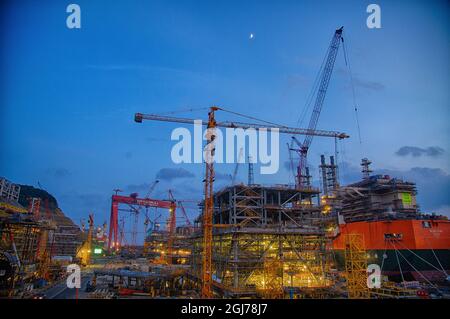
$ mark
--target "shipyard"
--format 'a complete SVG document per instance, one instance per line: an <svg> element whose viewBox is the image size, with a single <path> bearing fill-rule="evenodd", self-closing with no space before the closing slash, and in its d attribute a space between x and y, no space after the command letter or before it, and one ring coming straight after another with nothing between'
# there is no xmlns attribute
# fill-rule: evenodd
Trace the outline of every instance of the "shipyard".
<svg viewBox="0 0 450 319"><path fill-rule="evenodd" d="M363 159L362 182L346 186L339 186L334 174L324 173L327 193L322 196L319 189L311 186L299 188L282 185L261 185L254 182L252 174L252 163L248 164L249 181L225 187L213 194L213 205L211 240L211 298L418 298L429 290L442 297L447 296L449 262L448 239L450 223L445 216L418 213L415 197L416 191L414 183L379 175L369 175L368 159ZM177 201L170 190L165 200L116 195L111 195L111 212L109 224L95 225L93 214L79 228L67 218L62 217L53 197L44 191L26 187L22 199L29 192L41 197L28 197L29 206L20 204L21 187L2 178L2 269L5 274L2 289L4 297L34 298L38 296L64 298L66 289L61 283L67 276L65 267L73 262L83 266L83 298L202 298L205 245L203 220L205 212L205 201L197 203L201 212L195 220L190 220L183 205L183 200ZM135 217L152 207L164 208L168 212L165 228L147 214L144 222L146 237L143 246L126 240L123 232L125 227L118 211L129 211ZM371 264L381 265L382 281L380 288L370 289L366 286L367 267ZM322 156L322 168L327 167ZM119 209L123 205L130 209Z"/></svg>
<svg viewBox="0 0 450 319"><path fill-rule="evenodd" d="M81 41L81 50L71 47L69 57L82 61L81 73L74 76L82 94L60 110L49 109L62 101L59 91L70 81L62 77L51 78L51 89L43 89L40 79L33 80L39 89L26 89L44 104L42 114L28 113L21 91L5 90L5 121L0 172L0 299L188 300L177 311L182 314L201 314L210 318L226 311L240 315L265 313L264 304L239 303L239 300L380 299L450 299L450 229L448 155L442 144L448 146L448 136L431 141L426 128L407 123L416 116L422 120L429 114L412 108L404 118L382 103L386 95L400 103L384 85L361 79L362 70L373 62L364 60L364 36L346 37L360 32L351 22L344 26L333 23L298 46L285 45L286 54L271 53L272 44L259 48L259 42L290 43L291 39L267 40L262 32L254 33L228 52L228 59L217 52L226 48L222 42L203 54L180 39L194 31L184 26L163 40L154 34L138 33L166 44L172 35L196 54L168 46L163 53L148 47L127 33L119 34L128 45L111 50L106 40L117 41L103 33L87 40L82 26L63 29L72 41ZM262 74L272 68L296 68L283 86L284 78L275 73L271 79ZM193 299L232 299L228 310L216 305L194 303ZM99 42L106 41L97 61L87 56ZM129 14L142 23L142 13L134 7ZM384 123L375 120L379 108L386 112ZM12 25L16 13L12 4L7 21ZM428 122L429 132L437 132L442 126ZM396 72L379 63L378 72ZM163 66L170 61L181 63L179 68ZM14 60L16 46L4 54ZM19 126L15 114L23 116L24 126ZM425 91L403 103L422 98ZM365 32L382 32L368 26ZM294 39L308 34L302 29ZM199 70L194 77L188 66ZM271 87L280 100L272 99ZM239 99L252 104L244 108ZM181 9L170 20L176 21ZM185 62L181 50L190 58ZM225 36L224 43L235 41ZM287 56L296 58L290 65ZM214 62L221 57L229 62ZM12 66L7 74L15 76ZM146 60L149 53L156 61ZM104 58L110 65L99 64ZM104 104L93 106L104 98Z"/></svg>

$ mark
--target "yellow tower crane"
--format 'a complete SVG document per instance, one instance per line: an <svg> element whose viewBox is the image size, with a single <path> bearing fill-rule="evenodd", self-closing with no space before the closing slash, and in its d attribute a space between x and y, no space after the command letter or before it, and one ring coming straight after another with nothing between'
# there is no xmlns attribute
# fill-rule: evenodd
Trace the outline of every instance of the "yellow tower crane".
<svg viewBox="0 0 450 319"><path fill-rule="evenodd" d="M214 163L215 143L213 143L216 137L215 130L218 127L237 129L235 128L247 129L251 128L257 130L261 129L266 130L275 129L280 133L284 133L298 135L306 135L328 137L339 139L349 138L347 134L339 132L298 128L293 128L260 120L215 106L211 106L209 110L207 121L202 121L202 125L207 125L207 134L206 132L207 143L205 149L205 163L204 206L202 228L203 226L203 244L202 267L202 281L201 296L204 298L213 298L212 285L212 243L213 217L213 194L214 172ZM195 119L173 117L151 114L135 113L135 122L140 123L144 120L148 120L194 124L198 123ZM218 123L215 119L215 112L218 110L240 116L264 122L264 124L236 122L227 121Z"/></svg>

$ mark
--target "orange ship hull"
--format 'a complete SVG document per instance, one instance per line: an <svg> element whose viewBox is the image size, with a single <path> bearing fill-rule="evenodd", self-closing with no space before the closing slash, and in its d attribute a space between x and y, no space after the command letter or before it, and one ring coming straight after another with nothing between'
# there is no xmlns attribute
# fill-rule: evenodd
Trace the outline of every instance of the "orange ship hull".
<svg viewBox="0 0 450 319"><path fill-rule="evenodd" d="M369 221L356 222L340 225L340 234L333 242L333 249L344 249L344 238L343 234L354 233L363 234L366 250L373 250L393 249L392 244L398 249L409 249L413 250L428 249L450 249L450 221L446 220L425 220L411 219L413 220ZM397 239L395 235L400 235Z"/></svg>
<svg viewBox="0 0 450 319"><path fill-rule="evenodd" d="M394 275L398 274L407 275L411 274L413 280L434 279L445 279L446 274L450 273L450 221L445 219L410 219L404 220L360 221L339 225L339 233L332 242L338 268L343 269L344 265L343 253L345 246L345 234L357 233L363 236L368 258L368 264L375 263L381 265L384 275Z"/></svg>

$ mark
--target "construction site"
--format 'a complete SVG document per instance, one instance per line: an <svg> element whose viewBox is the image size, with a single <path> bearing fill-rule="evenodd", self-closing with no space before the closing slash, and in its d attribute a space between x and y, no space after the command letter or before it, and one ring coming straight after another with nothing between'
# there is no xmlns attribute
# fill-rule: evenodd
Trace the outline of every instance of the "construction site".
<svg viewBox="0 0 450 319"><path fill-rule="evenodd" d="M0 293L2 298L74 298L75 294L64 286L69 263L80 265L82 273L82 285L75 298L98 299L159 298L346 299L377 299L388 298L425 299L450 297L450 221L444 216L422 213L416 200L417 191L415 183L385 175L373 175L367 157L361 160L361 181L343 186L339 178L338 149L330 150L331 157L310 158L308 151L314 138L328 139L336 143L351 136L343 132L318 130L317 125L339 48L343 46L343 27L334 32L321 67L312 105L311 117L307 128L289 127L268 122L248 123L237 121L220 121L220 114L226 113L255 120L257 119L216 106L207 107L206 136L202 199L189 205L198 213L195 219L189 218L185 200L176 198L170 189L165 198L155 199L152 194L159 181L155 180L144 197L136 193L125 195L117 188L111 196L109 219L99 226L94 213L86 212L87 220L75 225L59 208L55 198L42 189L15 184L3 177L0 181ZM215 141L220 128L274 130L292 137L288 149L291 167L295 176L295 184L258 184L252 161L247 162L247 182L232 182L225 187L215 188ZM134 122L155 121L194 124L195 119L151 114L135 113ZM144 216L144 241L140 243L137 234ZM131 225L131 235L125 232L125 222ZM311 176L312 165L321 176ZM380 277L373 276L375 268L380 270ZM156 211L153 218L148 214Z"/></svg>

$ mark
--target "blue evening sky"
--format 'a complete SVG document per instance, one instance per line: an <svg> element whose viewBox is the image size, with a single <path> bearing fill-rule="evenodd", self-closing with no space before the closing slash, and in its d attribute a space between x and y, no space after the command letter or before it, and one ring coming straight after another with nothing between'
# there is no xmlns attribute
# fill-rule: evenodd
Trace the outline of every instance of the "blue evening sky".
<svg viewBox="0 0 450 319"><path fill-rule="evenodd" d="M77 222L93 210L99 223L109 218L110 195L115 187L128 192L137 191L144 196L155 177L161 180L152 196L167 199L167 189L172 188L179 199L200 199L203 168L200 164L172 164L170 133L178 124L155 122L133 123L134 112L163 113L183 109L217 105L252 116L291 126L296 126L335 28L344 26L344 36L354 78L362 142L359 142L348 72L341 46L317 128L347 132L352 137L339 145L342 182L350 182L359 179L359 162L362 157L371 158L375 172L385 172L417 182L422 211L450 212L449 73L450 34L449 5L444 1L376 1L381 7L382 29L367 29L366 1L75 1L81 8L81 29L67 29L66 24L68 1L21 1L1 3L0 174L14 182L37 186L37 182L56 197L61 208ZM261 176L255 168L255 181L261 183L292 183L286 164L288 157L285 145L290 136L282 136L280 172L274 176ZM315 137L308 157L316 181L320 154L334 154L333 141ZM227 184L235 165L217 165L219 187ZM206 111L175 114L193 118L206 118ZM247 168L244 163L239 169L238 180L246 181ZM218 112L218 119L241 119ZM191 216L196 214L195 207L187 205Z"/></svg>

